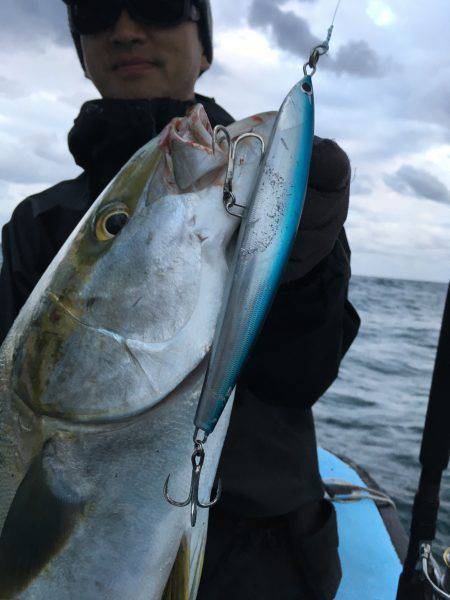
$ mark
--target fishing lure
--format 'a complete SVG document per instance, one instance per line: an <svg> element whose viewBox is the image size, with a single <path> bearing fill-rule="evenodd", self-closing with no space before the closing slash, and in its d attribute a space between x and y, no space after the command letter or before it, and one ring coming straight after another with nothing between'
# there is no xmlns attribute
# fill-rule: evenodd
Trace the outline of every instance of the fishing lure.
<svg viewBox="0 0 450 600"><path fill-rule="evenodd" d="M225 209L231 214L242 218L234 256L217 325L208 367L195 418L194 451L192 456L193 472L190 495L183 503L169 498L167 478L164 490L165 498L175 506L191 506L191 524L195 525L197 506L206 508L215 504L220 496L220 485L215 499L209 504L201 504L198 498L198 484L204 459L204 444L214 429L235 387L245 362L262 327L276 293L297 232L305 200L314 135L314 96L312 80L320 57L328 52L338 5L326 40L312 50L308 61L303 68L304 76L287 95L279 111L267 148L261 138L263 156L254 188L246 208L238 203L233 193L232 184L236 149L242 136L233 143L227 130L220 125L214 129L214 145L220 136L225 134L230 148L229 161L223 196ZM243 209L243 215L235 212L237 208Z"/></svg>

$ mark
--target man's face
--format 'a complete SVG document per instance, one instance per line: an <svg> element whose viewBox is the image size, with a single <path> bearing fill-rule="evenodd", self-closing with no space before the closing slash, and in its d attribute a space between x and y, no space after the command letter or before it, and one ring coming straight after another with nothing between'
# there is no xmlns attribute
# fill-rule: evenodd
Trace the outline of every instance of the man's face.
<svg viewBox="0 0 450 600"><path fill-rule="evenodd" d="M163 97L169 97L179 100L191 100L194 96L194 86L200 72L209 68L198 33L198 24L190 21L173 27L159 28L141 23L132 19L125 9L116 23L110 28L95 34L80 36L86 68L86 73L104 98L129 99L149 99Z"/></svg>

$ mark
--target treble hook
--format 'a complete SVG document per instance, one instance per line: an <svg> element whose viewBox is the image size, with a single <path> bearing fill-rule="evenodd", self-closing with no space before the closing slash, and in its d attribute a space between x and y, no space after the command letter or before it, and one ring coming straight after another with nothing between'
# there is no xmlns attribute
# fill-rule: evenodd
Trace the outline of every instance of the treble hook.
<svg viewBox="0 0 450 600"><path fill-rule="evenodd" d="M176 507L187 507L190 503L191 511L191 524L193 528L196 524L198 507L205 508L209 508L215 505L219 501L221 493L221 482L219 481L216 496L214 500L208 503L201 503L198 496L199 492L199 485L201 473L205 457L205 452L202 444L206 441L206 436L202 441L197 439L197 430L194 439L194 451L191 458L192 466L192 473L189 496L186 501L180 502L173 500L169 495L168 489L169 485L170 475L166 479L164 487L164 495L166 500L172 505Z"/></svg>
<svg viewBox="0 0 450 600"><path fill-rule="evenodd" d="M235 141L232 141L228 131L223 125L217 125L214 129L212 143L213 154L215 151L219 133L223 133L228 143L228 157L227 170L223 192L223 200L226 211L231 215L238 218L242 218L242 215L234 213L231 209L234 207L238 207L244 210L246 207L237 203L232 184L234 175L237 150L238 146L244 139L251 138L256 138L261 144L263 156L265 152L265 143L263 138L258 134L252 132L248 132L240 135Z"/></svg>

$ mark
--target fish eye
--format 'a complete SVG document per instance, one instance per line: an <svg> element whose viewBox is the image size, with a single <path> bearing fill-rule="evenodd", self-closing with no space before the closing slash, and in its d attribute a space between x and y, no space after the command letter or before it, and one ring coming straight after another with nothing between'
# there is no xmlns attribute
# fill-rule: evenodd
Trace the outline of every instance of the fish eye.
<svg viewBox="0 0 450 600"><path fill-rule="evenodd" d="M128 207L122 203L115 203L115 204L105 206L98 214L95 221L95 235L99 241L107 241L116 237L127 223L129 221L130 215Z"/></svg>
<svg viewBox="0 0 450 600"><path fill-rule="evenodd" d="M307 82L303 82L302 85L302 89L305 93L309 95L312 94L312 86Z"/></svg>

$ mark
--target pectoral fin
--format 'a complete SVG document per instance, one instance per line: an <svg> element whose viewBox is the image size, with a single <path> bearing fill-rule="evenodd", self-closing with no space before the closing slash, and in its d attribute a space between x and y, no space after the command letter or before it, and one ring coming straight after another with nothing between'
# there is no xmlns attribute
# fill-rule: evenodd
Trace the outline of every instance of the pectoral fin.
<svg viewBox="0 0 450 600"><path fill-rule="evenodd" d="M41 453L32 463L15 496L6 519L0 538L0 598L5 599L14 598L30 584L66 542L82 513L84 504L77 495L65 487L64 493L57 497L48 483L48 473L44 466L46 452L44 448Z"/></svg>

